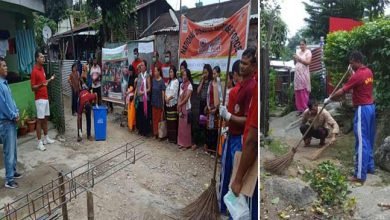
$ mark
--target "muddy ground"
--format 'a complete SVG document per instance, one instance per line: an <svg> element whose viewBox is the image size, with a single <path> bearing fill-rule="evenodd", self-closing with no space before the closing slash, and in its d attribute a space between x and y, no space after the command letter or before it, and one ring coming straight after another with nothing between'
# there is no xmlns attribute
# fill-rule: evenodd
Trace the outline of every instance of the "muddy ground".
<svg viewBox="0 0 390 220"><path fill-rule="evenodd" d="M210 182L213 169L213 159L201 150L179 150L176 145L146 137L143 143L136 148L136 152L142 152L144 157L95 186L92 191L96 195L94 199L95 219L173 219L178 218L177 211L195 199L205 190ZM47 146L47 151L41 152L35 149L36 141L33 133L19 140L18 153L18 169L25 175L22 179L18 180L19 188L15 190L6 189L1 180L0 195L0 205L11 201L18 196L37 188L53 179L57 178L57 170L69 171L122 145L140 139L137 134L128 132L127 128L120 127L120 107L116 108L114 113L108 115L107 136L107 141L91 142L84 139L81 143L76 142L76 117L70 115L70 101L65 97L66 131L63 142L58 141L54 144ZM70 219L87 219L87 211L86 194L84 193L68 204ZM4 177L3 161L0 161L0 174ZM56 130L51 128L49 135L53 137L57 136Z"/></svg>

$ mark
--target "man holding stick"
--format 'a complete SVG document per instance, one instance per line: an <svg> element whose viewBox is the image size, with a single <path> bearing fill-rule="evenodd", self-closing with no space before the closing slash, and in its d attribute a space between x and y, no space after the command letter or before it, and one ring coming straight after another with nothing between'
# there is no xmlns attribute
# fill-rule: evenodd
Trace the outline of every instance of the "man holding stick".
<svg viewBox="0 0 390 220"><path fill-rule="evenodd" d="M339 131L339 127L337 123L331 115L326 109L323 109L321 113L317 101L313 99L308 102L308 108L304 111L302 119L302 123L300 127L300 132L304 135L309 127L311 126L306 123L314 123L312 127L304 138L305 146L306 147L310 146L311 141L312 137L320 139L320 147L325 146L325 140L329 135L331 138L329 144L333 144L336 140L336 136ZM318 115L317 119L314 121L317 115Z"/></svg>
<svg viewBox="0 0 390 220"><path fill-rule="evenodd" d="M233 167L234 156L236 152L242 150L242 136L244 132L245 125L249 110L249 106L252 96L252 92L256 85L256 82L254 78L254 74L257 70L256 53L256 49L252 48L249 48L244 51L240 64L240 74L242 77L242 81L239 86L236 98L232 104L234 107L233 112L229 112L226 107L221 105L219 110L221 119L222 117L228 124L229 128L228 137L225 143L222 156L222 163L221 178L219 191L220 213L226 213L226 206L223 200L223 198L229 190L229 185Z"/></svg>
<svg viewBox="0 0 390 220"><path fill-rule="evenodd" d="M243 180L245 175L250 169L253 165L257 159L258 151L258 123L259 125L258 116L258 85L257 82L252 94L253 94L249 110L248 117L245 124L245 128L243 138L243 148L241 158L236 175L231 185L232 192L237 196L240 194L243 184ZM251 215L252 219L258 219L258 185L257 183L252 197L250 200ZM256 81L258 82L258 73L255 76Z"/></svg>
<svg viewBox="0 0 390 220"><path fill-rule="evenodd" d="M54 143L55 141L51 139L48 135L48 118L50 115L50 109L48 97L48 93L47 86L50 81L54 80L54 75L48 80L46 80L46 76L43 65L45 61L44 55L38 51L35 54L36 65L33 68L31 75L31 85L32 89L35 93L35 101L37 113L37 118L36 131L38 142L37 150L45 151L46 149L44 145ZM41 138L41 129L43 129L44 133L43 141Z"/></svg>
<svg viewBox="0 0 390 220"><path fill-rule="evenodd" d="M374 168L373 151L375 135L375 107L373 93L373 81L374 79L372 71L367 67L363 65L363 53L355 51L350 54L349 62L354 72L353 74L343 88L339 89L334 95L324 100L324 104L327 104L340 97L345 93L353 89L353 96L352 98L353 104L356 109L354 119L354 132L356 140L355 149L355 169L354 176L349 178L350 181L363 183L365 182L367 173L374 173Z"/></svg>

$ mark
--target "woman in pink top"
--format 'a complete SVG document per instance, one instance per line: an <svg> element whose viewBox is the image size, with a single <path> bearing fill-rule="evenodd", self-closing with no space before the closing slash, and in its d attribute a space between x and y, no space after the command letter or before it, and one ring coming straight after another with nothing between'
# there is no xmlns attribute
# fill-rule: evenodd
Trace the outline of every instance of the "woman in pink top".
<svg viewBox="0 0 390 220"><path fill-rule="evenodd" d="M311 51L306 48L306 41L301 39L300 44L300 48L301 50L297 52L294 56L296 63L294 78L295 103L299 116L307 109L308 102L309 100L309 96L311 89L310 75L309 66L311 62L311 58L312 56Z"/></svg>

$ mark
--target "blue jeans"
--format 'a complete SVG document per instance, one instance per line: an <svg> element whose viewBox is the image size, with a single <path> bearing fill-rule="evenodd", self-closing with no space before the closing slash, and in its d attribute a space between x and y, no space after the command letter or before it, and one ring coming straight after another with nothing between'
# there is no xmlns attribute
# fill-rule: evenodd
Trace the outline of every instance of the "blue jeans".
<svg viewBox="0 0 390 220"><path fill-rule="evenodd" d="M3 121L1 122L0 123L0 138L3 145L4 162L6 173L6 182L10 182L14 180L14 174L16 170L17 156L17 138L16 123L12 121Z"/></svg>

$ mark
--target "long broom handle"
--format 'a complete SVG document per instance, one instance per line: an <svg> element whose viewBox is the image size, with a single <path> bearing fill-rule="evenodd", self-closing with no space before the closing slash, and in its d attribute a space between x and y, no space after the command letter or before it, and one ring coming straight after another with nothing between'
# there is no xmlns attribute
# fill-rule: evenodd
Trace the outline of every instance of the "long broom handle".
<svg viewBox="0 0 390 220"><path fill-rule="evenodd" d="M221 118L218 122L219 126L218 132L217 147L215 155L214 171L213 175L213 179L215 182L217 169L218 155L218 147L221 141L221 134L222 124L222 120ZM228 58L227 68L225 80L225 85L223 93L223 100L222 105L225 105L226 97L227 85L229 72L231 59L232 43L232 41L230 41L229 51Z"/></svg>
<svg viewBox="0 0 390 220"><path fill-rule="evenodd" d="M326 103L321 109L319 113L317 114L307 130L306 131L296 146L292 149L294 153L297 149L312 127L313 127L314 123L317 119L321 113L322 113L326 106ZM330 99L334 94L338 88L344 80L347 74L350 72L351 67L349 64L347 71L346 71L341 79L333 90L330 96L329 95Z"/></svg>

